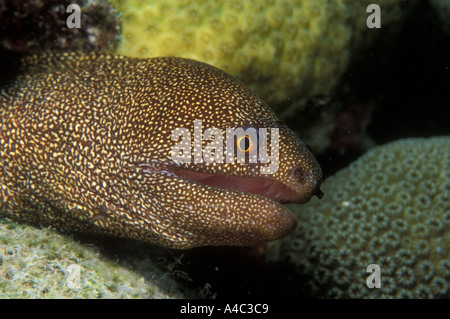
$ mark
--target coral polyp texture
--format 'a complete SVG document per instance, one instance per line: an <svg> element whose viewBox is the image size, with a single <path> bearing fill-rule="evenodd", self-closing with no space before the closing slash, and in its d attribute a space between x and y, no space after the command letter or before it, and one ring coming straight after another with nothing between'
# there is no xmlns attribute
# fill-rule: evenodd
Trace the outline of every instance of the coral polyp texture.
<svg viewBox="0 0 450 319"><path fill-rule="evenodd" d="M13 222L6 219L0 219L0 298L147 298L178 298L182 297L177 285L171 278L169 274L156 267L156 263L145 257L133 262L133 257L126 261L126 265L112 260L106 257L92 244L87 245L78 243L72 238L46 228L40 229L30 226Z"/></svg>
<svg viewBox="0 0 450 319"><path fill-rule="evenodd" d="M323 190L326 195L321 201L312 199L310 204L301 208L295 205L290 206L297 216L300 225L294 234L280 242L271 243L270 250L280 259L295 264L297 272L306 278L305 291L314 296L337 298L450 298L450 211L449 207L450 175L450 137L437 137L428 139L403 139L371 150L349 166L324 182ZM365 272L370 264L378 264L380 268L381 288L368 288L365 283L371 272Z"/></svg>
<svg viewBox="0 0 450 319"><path fill-rule="evenodd" d="M143 57L166 56L180 56L207 62L228 72L239 78L254 89L263 99L274 106L278 103L293 97L302 97L300 104L308 98L331 94L335 88L347 66L354 49L363 42L367 43L377 33L366 27L366 8L372 1L326 0L250 0L197 1L177 0L172 1L112 0L113 5L122 13L123 40L118 50L120 54ZM402 0L390 1L377 1L383 10L383 25L385 38L389 33L386 27L399 21L407 10L400 9Z"/></svg>

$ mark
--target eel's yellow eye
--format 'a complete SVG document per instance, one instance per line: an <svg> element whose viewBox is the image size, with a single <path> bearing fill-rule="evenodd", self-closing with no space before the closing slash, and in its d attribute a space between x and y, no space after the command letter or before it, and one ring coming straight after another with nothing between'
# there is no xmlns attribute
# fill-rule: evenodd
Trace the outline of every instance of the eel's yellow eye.
<svg viewBox="0 0 450 319"><path fill-rule="evenodd" d="M236 143L239 150L243 152L247 155L254 151L256 149L257 141L253 141L251 137L252 136L246 135L245 136L239 137Z"/></svg>

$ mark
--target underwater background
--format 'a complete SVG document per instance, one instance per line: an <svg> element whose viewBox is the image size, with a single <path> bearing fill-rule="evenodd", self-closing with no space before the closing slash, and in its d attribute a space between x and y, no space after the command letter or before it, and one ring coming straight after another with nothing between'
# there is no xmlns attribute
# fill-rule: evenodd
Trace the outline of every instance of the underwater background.
<svg viewBox="0 0 450 319"><path fill-rule="evenodd" d="M228 72L245 83L269 104L281 119L311 147L325 174L324 197L301 205L288 205L299 219L299 226L290 236L263 246L246 248L224 247L206 247L187 250L172 250L137 241L96 235L64 232L17 223L5 218L0 222L0 297L5 298L237 298L450 298L450 211L449 207L450 141L450 2L442 0L348 1L344 0L250 1L140 1L136 0L88 1L0 1L0 37L1 85L14 71L17 56L49 50L102 50L136 57L179 56L207 62ZM71 3L79 3L82 12L80 29L68 29L66 8ZM369 264L379 264L382 288L369 289L366 284ZM381 8L381 28L368 28L366 21L372 12L365 11L372 2ZM68 284L75 268L81 282Z"/></svg>

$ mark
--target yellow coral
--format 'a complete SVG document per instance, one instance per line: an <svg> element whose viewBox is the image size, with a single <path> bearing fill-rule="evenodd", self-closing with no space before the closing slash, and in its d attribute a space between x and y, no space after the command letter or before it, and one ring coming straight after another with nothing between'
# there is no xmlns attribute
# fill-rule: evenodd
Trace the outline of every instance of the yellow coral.
<svg viewBox="0 0 450 319"><path fill-rule="evenodd" d="M365 22L367 16L366 8L370 1L326 0L301 0L197 1L174 0L169 2L162 0L149 2L144 0L111 0L123 15L123 39L118 52L125 55L145 57L156 56L180 56L200 60L221 68L239 78L249 85L270 104L274 105L294 96L312 97L331 94L348 64L353 44L367 40L368 32ZM378 1L383 10L383 26L402 15L389 14L397 9L401 0ZM304 104L307 99L302 99L300 104Z"/></svg>
<svg viewBox="0 0 450 319"><path fill-rule="evenodd" d="M450 136L427 139L405 139L375 148L325 182L322 188L326 195L322 200L313 199L307 206L291 205L291 209L296 212L300 226L292 236L271 244L270 248L279 259L286 259L297 265L300 273L310 277L309 287L315 288L312 292L324 297L379 298L385 297L450 298L450 210L449 206L450 176ZM381 273L381 289L369 289L366 285L368 264L379 264Z"/></svg>

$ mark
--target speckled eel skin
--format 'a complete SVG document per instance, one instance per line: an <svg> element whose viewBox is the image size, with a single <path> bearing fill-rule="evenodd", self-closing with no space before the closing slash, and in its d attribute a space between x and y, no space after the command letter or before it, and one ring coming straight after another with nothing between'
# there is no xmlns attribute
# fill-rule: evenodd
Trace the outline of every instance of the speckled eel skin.
<svg viewBox="0 0 450 319"><path fill-rule="evenodd" d="M4 87L0 96L1 141L0 158L0 215L18 220L77 231L97 232L147 241L172 248L187 248L209 245L228 245L245 246L258 244L285 236L296 227L296 219L280 202L306 203L314 194L320 197L321 169L306 145L276 117L269 107L241 83L224 72L206 64L182 58L164 58L142 59L96 53L46 53L24 58L17 76ZM183 163L172 161L171 152L177 141L170 138L174 128L183 127L194 135L194 120L201 120L203 131L212 126L223 132L228 128L279 128L279 170L272 174L262 174L260 168L269 164L244 162ZM260 142L259 136L256 141L246 140L246 145Z"/></svg>

